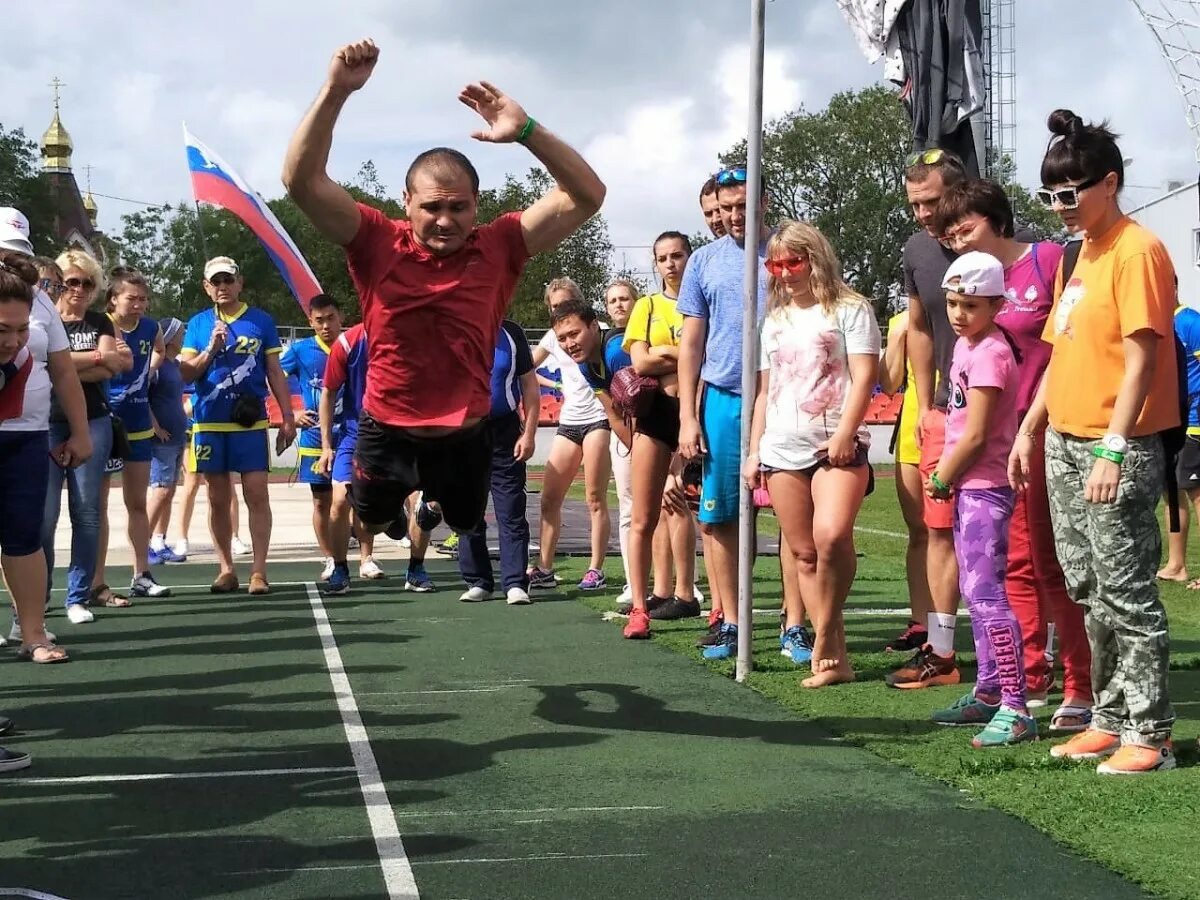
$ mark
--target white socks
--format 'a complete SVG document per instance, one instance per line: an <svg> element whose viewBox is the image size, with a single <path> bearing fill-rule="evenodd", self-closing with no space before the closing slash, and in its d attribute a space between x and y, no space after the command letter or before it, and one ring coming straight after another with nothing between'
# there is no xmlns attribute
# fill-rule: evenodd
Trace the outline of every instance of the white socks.
<svg viewBox="0 0 1200 900"><path fill-rule="evenodd" d="M942 657L947 657L953 655L956 620L956 615L930 612L927 618L928 640L935 654Z"/></svg>
<svg viewBox="0 0 1200 900"><path fill-rule="evenodd" d="M153 534L150 544L150 549L157 551L160 551L166 548L165 534Z"/></svg>

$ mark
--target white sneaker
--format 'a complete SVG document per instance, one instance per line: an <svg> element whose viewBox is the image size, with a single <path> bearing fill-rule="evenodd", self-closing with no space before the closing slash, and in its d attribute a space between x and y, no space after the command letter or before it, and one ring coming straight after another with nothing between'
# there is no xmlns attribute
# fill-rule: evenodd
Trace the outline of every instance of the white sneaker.
<svg viewBox="0 0 1200 900"><path fill-rule="evenodd" d="M369 557L360 564L360 577L370 580L378 580L386 578L386 574L379 564L373 558Z"/></svg>
<svg viewBox="0 0 1200 900"><path fill-rule="evenodd" d="M353 550L358 549L360 545L358 538L353 535L351 535L348 542L348 549Z"/></svg>
<svg viewBox="0 0 1200 900"><path fill-rule="evenodd" d="M72 624L81 624L93 622L95 618L94 614L83 604L74 603L67 606L67 616Z"/></svg>
<svg viewBox="0 0 1200 900"><path fill-rule="evenodd" d="M694 588L694 597L697 603L702 607L704 603L704 596L702 592L697 585Z"/></svg>
<svg viewBox="0 0 1200 900"><path fill-rule="evenodd" d="M232 539L231 544L232 553L236 556L246 556L252 554L252 549L240 539L240 537L235 535Z"/></svg>
<svg viewBox="0 0 1200 900"><path fill-rule="evenodd" d="M185 539L181 539L175 543L172 549L175 554L179 556L186 557L189 552L189 542Z"/></svg>
<svg viewBox="0 0 1200 900"><path fill-rule="evenodd" d="M480 586L473 586L463 593L459 598L461 602L479 602L490 601L493 597L492 592L490 592Z"/></svg>
<svg viewBox="0 0 1200 900"><path fill-rule="evenodd" d="M530 595L524 590L518 587L512 587L507 591L506 602L509 605L528 605L532 603Z"/></svg>
<svg viewBox="0 0 1200 900"><path fill-rule="evenodd" d="M411 549L411 540L406 534L399 542L399 546L404 549Z"/></svg>
<svg viewBox="0 0 1200 900"><path fill-rule="evenodd" d="M324 581L328 581L334 570L335 564L333 557L326 557L324 566L319 576L319 580Z"/></svg>
<svg viewBox="0 0 1200 900"><path fill-rule="evenodd" d="M629 584L625 584L624 588L615 601L617 605L626 604L632 604L632 591Z"/></svg>
<svg viewBox="0 0 1200 900"><path fill-rule="evenodd" d="M169 587L157 583L149 573L145 572L131 580L130 592L133 597L147 597L154 598L170 596L171 592Z"/></svg>
<svg viewBox="0 0 1200 900"><path fill-rule="evenodd" d="M23 633L22 628L19 622L13 621L7 640L18 644L23 643ZM56 642L56 636L46 628L45 633L48 640L52 642ZM7 643L0 636L0 646L4 646Z"/></svg>

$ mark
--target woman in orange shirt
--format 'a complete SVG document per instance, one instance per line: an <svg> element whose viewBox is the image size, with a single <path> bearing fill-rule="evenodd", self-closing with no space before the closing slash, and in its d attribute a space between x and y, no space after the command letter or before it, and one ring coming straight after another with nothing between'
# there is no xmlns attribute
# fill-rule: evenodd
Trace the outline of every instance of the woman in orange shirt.
<svg viewBox="0 0 1200 900"><path fill-rule="evenodd" d="M1072 600L1085 607L1095 701L1091 727L1051 750L1054 757L1083 760L1106 759L1097 770L1103 774L1137 774L1175 767L1170 738L1175 716L1167 695L1168 629L1155 575L1162 547L1155 509L1162 491L1165 461L1160 433L1179 424L1173 321L1175 302L1174 269L1162 242L1120 211L1119 195L1124 183L1123 156L1107 126L1087 124L1068 110L1056 110L1048 120L1053 136L1042 165L1038 199L1058 213L1069 231L1085 235L1077 264L1064 285L1061 269L1056 280L1056 299L1042 338L1053 345L1051 360L1032 406L1021 425L1009 465L1014 487L1023 488L1037 434L1044 428L1046 471L1056 549Z"/></svg>

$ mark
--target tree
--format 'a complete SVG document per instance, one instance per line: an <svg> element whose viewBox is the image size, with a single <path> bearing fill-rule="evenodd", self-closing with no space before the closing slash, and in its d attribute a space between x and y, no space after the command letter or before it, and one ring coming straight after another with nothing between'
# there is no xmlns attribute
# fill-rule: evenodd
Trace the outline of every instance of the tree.
<svg viewBox="0 0 1200 900"><path fill-rule="evenodd" d="M0 205L18 208L29 219L32 241L37 252L52 255L60 249L53 238L55 214L53 201L47 180L41 177L40 153L36 144L26 136L22 129L7 130L0 123Z"/></svg>

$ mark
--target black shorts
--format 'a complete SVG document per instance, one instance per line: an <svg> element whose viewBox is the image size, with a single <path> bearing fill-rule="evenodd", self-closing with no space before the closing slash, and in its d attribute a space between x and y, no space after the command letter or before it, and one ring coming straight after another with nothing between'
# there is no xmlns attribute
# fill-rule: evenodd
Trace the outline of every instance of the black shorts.
<svg viewBox="0 0 1200 900"><path fill-rule="evenodd" d="M1200 490L1200 439L1195 436L1188 435L1178 456L1177 473L1178 486L1180 490L1189 491Z"/></svg>
<svg viewBox="0 0 1200 900"><path fill-rule="evenodd" d="M653 395L650 408L646 414L636 419L634 425L634 432L645 435L659 442L672 452L677 449L680 429L680 405L678 399L656 390Z"/></svg>
<svg viewBox="0 0 1200 900"><path fill-rule="evenodd" d="M358 517L367 526L388 525L399 517L407 497L416 490L423 491L425 500L440 503L445 522L456 531L473 532L484 517L490 481L492 438L485 421L448 436L432 438L415 437L404 430L380 424L364 413L360 420L352 480L351 500Z"/></svg>
<svg viewBox="0 0 1200 900"><path fill-rule="evenodd" d="M557 429L556 434L567 438L578 446L582 446L587 435L601 429L607 431L611 430L608 420L604 419L599 421L580 425L568 425L560 424Z"/></svg>

